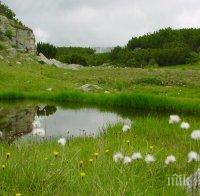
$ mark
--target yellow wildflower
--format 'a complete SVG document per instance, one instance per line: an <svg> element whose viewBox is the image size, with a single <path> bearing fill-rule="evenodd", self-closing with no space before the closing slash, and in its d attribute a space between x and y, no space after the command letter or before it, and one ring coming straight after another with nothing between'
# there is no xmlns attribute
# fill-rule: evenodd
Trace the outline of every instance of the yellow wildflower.
<svg viewBox="0 0 200 196"><path fill-rule="evenodd" d="M93 159L89 159L89 162L92 163L93 163Z"/></svg>
<svg viewBox="0 0 200 196"><path fill-rule="evenodd" d="M6 153L7 160L9 158L11 154L10 153Z"/></svg>
<svg viewBox="0 0 200 196"><path fill-rule="evenodd" d="M96 152L95 154L94 152L94 156L97 158L99 155L100 154Z"/></svg>
<svg viewBox="0 0 200 196"><path fill-rule="evenodd" d="M56 158L59 154L59 152L55 151L53 153Z"/></svg>
<svg viewBox="0 0 200 196"><path fill-rule="evenodd" d="M80 161L79 164L80 167L84 166L83 165L83 161Z"/></svg>
<svg viewBox="0 0 200 196"><path fill-rule="evenodd" d="M85 172L81 172L80 175L82 178L85 177L86 173L85 175Z"/></svg>

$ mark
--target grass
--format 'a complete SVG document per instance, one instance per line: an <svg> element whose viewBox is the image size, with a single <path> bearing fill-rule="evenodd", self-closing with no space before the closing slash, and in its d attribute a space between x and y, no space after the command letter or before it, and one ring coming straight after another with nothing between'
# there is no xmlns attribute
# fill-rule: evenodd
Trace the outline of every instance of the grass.
<svg viewBox="0 0 200 196"><path fill-rule="evenodd" d="M1 173L0 178L1 182L1 195L13 195L18 192L24 195L121 195L186 195L184 187L176 186L178 187L168 186L168 178L174 174L191 175L197 168L197 163L187 164L187 155L189 151L194 150L199 151L199 144L190 139L190 134L192 130L200 126L198 119L185 117L184 120L188 120L192 126L189 131L183 132L178 125L169 125L167 116L148 116L144 117L134 117L135 124L131 131L126 133L122 133L120 124L110 128L95 139L91 138L75 138L69 141L67 145L63 147L58 145L57 140L40 142L38 141L17 141L9 146L6 144L1 144L1 149L0 164L5 165L5 169L1 169ZM129 165L124 165L121 163L114 163L112 158L113 153L120 151L126 155L130 155L134 152L140 151L143 155L150 153L156 155L156 162L151 165L147 165L144 161L137 161ZM166 156L171 154L175 155L177 159L176 163L167 167L164 163ZM58 158L54 156L53 151L59 152ZM11 153L9 159L5 158L7 152ZM82 171L86 174L83 178L79 175ZM97 158L93 157L96 152L100 154ZM80 161L83 161L83 167L78 166ZM94 159L93 163L89 163L89 159ZM105 150L109 150L108 154Z"/></svg>
<svg viewBox="0 0 200 196"><path fill-rule="evenodd" d="M131 116L135 126L128 133L122 133L120 124L109 128L97 138L73 138L64 148L58 145L57 140L31 141L19 140L9 145L5 142L0 143L0 166L6 165L1 169L0 181L0 195L14 195L18 193L25 195L187 195L183 187L167 186L168 177L176 173L189 176L199 167L197 163L187 164L187 153L192 150L199 151L199 142L195 142L190 139L191 131L200 127L200 123L198 117L200 113L200 64L173 67L140 69L132 68L110 68L98 67L94 68L88 67L77 71L60 69L50 66L38 64L28 54L17 54L16 58L6 58L0 62L0 101L31 100L48 102L55 101L62 105L72 102L77 105L82 104L99 106L107 108L116 108L131 111L138 109L146 113L141 116ZM156 156L157 162L149 166L143 161L139 161L127 166L114 163L112 159L113 152L121 151L127 155L139 150L142 154L152 153ZM191 123L191 130L184 132L180 129L180 125L168 125L168 114L174 112L183 115L183 120ZM81 91L80 87L87 83L99 85L103 89L85 93ZM165 156L173 154L178 158L176 163L168 167L164 164ZM150 109L154 113L163 112L167 115L146 114ZM54 156L53 151L59 152L58 158ZM94 156L95 152L100 153L96 160ZM81 171L85 173L85 178L80 176ZM7 152L11 153L10 158L6 158ZM88 163L91 158L95 159L93 163ZM83 167L78 166L82 159ZM47 88L52 88L52 92L48 92ZM105 94L104 91L110 91L110 94ZM7 56L1 52L2 56Z"/></svg>
<svg viewBox="0 0 200 196"><path fill-rule="evenodd" d="M69 92L47 94L47 93L40 94L34 93L0 93L0 100L22 100L26 99L33 100L53 101L59 103L59 102L64 103L75 103L101 106L112 107L118 107L126 109L139 109L151 111L163 112L167 111L172 113L175 112L193 114L200 114L200 103L199 99L185 99L175 98L163 97L152 95L147 95L135 93L118 93L106 95L102 93L85 93L77 91L67 91Z"/></svg>

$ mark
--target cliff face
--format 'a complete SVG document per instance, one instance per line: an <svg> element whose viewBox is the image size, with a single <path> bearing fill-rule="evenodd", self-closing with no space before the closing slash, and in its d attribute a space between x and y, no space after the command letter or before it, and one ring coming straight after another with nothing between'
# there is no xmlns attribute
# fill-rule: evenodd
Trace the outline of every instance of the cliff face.
<svg viewBox="0 0 200 196"><path fill-rule="evenodd" d="M16 23L15 21L11 20L6 17L2 15L0 15L0 32L7 36L11 45L21 50L32 52L36 52L35 37L32 30L27 27L25 27Z"/></svg>

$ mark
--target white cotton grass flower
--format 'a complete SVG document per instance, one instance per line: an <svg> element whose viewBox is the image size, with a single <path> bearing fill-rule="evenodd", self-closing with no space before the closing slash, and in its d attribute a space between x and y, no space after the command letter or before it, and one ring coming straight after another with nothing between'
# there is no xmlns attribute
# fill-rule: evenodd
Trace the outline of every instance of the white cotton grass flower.
<svg viewBox="0 0 200 196"><path fill-rule="evenodd" d="M63 146L65 146L66 142L66 139L65 138L61 138L58 140L58 144L59 144Z"/></svg>
<svg viewBox="0 0 200 196"><path fill-rule="evenodd" d="M132 127L128 125L124 125L122 129L123 132L126 132L130 130L131 128Z"/></svg>
<svg viewBox="0 0 200 196"><path fill-rule="evenodd" d="M190 163L194 161L200 161L200 156L197 152L193 151L192 151L188 153L188 163Z"/></svg>
<svg viewBox="0 0 200 196"><path fill-rule="evenodd" d="M126 165L131 163L132 161L132 160L129 156L125 156L123 161L124 165L125 163Z"/></svg>
<svg viewBox="0 0 200 196"><path fill-rule="evenodd" d="M173 163L176 162L176 157L174 155L170 155L168 156L167 156L165 160L165 164L168 165Z"/></svg>
<svg viewBox="0 0 200 196"><path fill-rule="evenodd" d="M200 130L194 130L191 134L191 138L195 140L200 140Z"/></svg>
<svg viewBox="0 0 200 196"><path fill-rule="evenodd" d="M125 119L123 124L126 125L127 125L131 127L132 125L132 121L128 118Z"/></svg>
<svg viewBox="0 0 200 196"><path fill-rule="evenodd" d="M119 162L123 160L124 158L123 154L120 152L118 152L114 154L113 157L114 162L118 163Z"/></svg>
<svg viewBox="0 0 200 196"><path fill-rule="evenodd" d="M37 136L44 137L45 135L45 130L42 128L35 128L37 129L33 129L32 134L32 135Z"/></svg>
<svg viewBox="0 0 200 196"><path fill-rule="evenodd" d="M39 120L34 120L32 124L34 129L40 128L41 126L41 124Z"/></svg>
<svg viewBox="0 0 200 196"><path fill-rule="evenodd" d="M177 115L170 115L169 122L169 124L175 124L180 122L181 120L179 116Z"/></svg>
<svg viewBox="0 0 200 196"><path fill-rule="evenodd" d="M133 161L134 160L138 160L143 158L142 157L141 153L137 152L135 153L133 153L131 157Z"/></svg>
<svg viewBox="0 0 200 196"><path fill-rule="evenodd" d="M154 156L155 155L148 154L147 156L146 154L145 161L145 162L149 164L155 162L156 160Z"/></svg>
<svg viewBox="0 0 200 196"><path fill-rule="evenodd" d="M181 128L186 130L190 128L190 124L187 122L182 122L180 126Z"/></svg>

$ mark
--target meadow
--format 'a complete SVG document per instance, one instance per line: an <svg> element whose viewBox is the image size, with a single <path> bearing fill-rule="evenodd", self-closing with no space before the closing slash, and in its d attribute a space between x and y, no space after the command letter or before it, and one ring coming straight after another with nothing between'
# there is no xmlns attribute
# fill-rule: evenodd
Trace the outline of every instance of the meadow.
<svg viewBox="0 0 200 196"><path fill-rule="evenodd" d="M71 103L101 106L108 108L113 107L122 108L126 111L137 109L146 114L130 116L133 124L130 130L126 132L122 131L122 124L109 127L97 138L83 137L70 139L65 146L59 145L57 139L38 141L17 141L9 145L5 142L1 143L0 161L1 171L0 178L1 182L0 189L1 195L128 195L188 195L184 186L168 186L168 179L176 174L189 176L195 172L199 166L199 162L188 163L188 152L193 151L199 152L199 141L191 140L191 132L200 127L199 117L200 111L200 64L173 66L163 68L153 67L148 67L144 69L137 68L99 67L86 67L79 70L67 70L37 63L32 56L20 54L15 58L0 61L0 101L11 101L28 99L42 101L52 101L64 104ZM113 159L113 153L121 152L125 156L130 156L135 152L141 152L143 159L126 164L122 162L116 163ZM174 113L180 115L182 120L190 123L190 129L182 130L179 124L169 124L169 115ZM89 92L81 92L80 87L87 83L99 85L102 89ZM154 154L156 161L149 164L145 162L144 157L148 154ZM176 156L176 162L169 165L165 165L165 160L168 155ZM47 91L50 87L53 91ZM104 93L109 90L109 94Z"/></svg>
<svg viewBox="0 0 200 196"><path fill-rule="evenodd" d="M175 125L169 124L167 116L146 115L148 116L137 116L133 118L134 125L130 131L123 133L121 124L109 128L98 137L96 139L88 137L70 139L65 146L60 146L55 138L53 141L17 141L9 146L6 144L1 144L1 156L0 160L1 164L1 195L13 195L17 193L24 195L122 195L186 195L187 193L184 186L169 186L168 181L174 174L190 176L195 171L198 166L198 162L187 163L187 156L190 151L199 151L199 142L191 140L190 135L192 130L200 126L198 119L185 116L183 119L189 121L191 125L191 129L187 131L180 130L180 125ZM155 155L156 161L148 164L143 160L136 160L129 164L123 164L123 162L116 163L113 159L113 153L120 152L127 156L131 156L135 152L139 152L144 156L149 153ZM173 154L178 161L167 166L164 162L167 156Z"/></svg>

